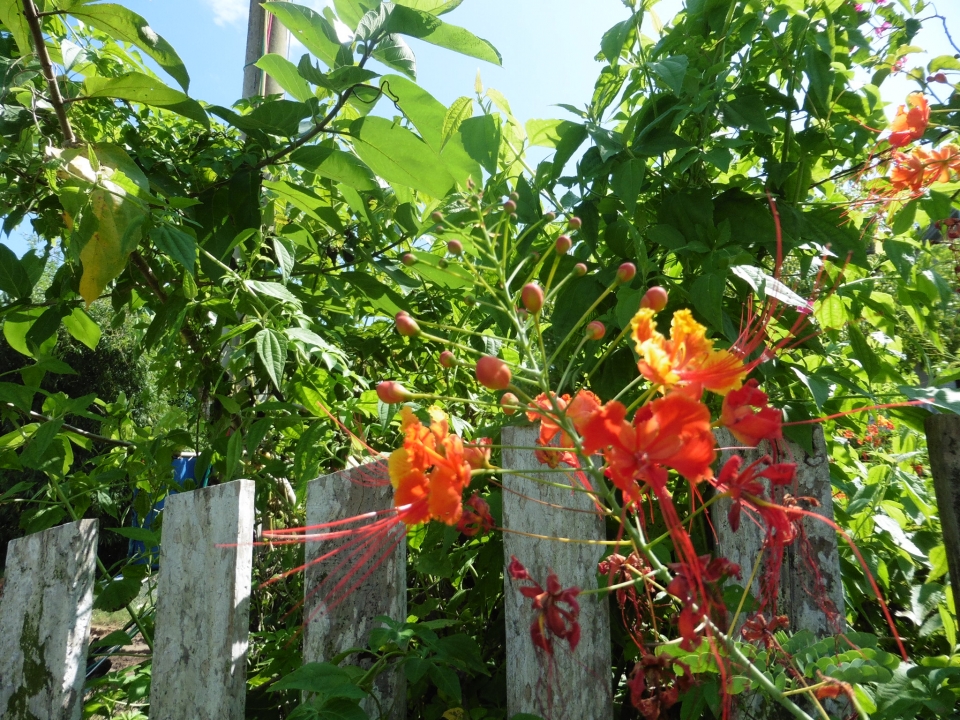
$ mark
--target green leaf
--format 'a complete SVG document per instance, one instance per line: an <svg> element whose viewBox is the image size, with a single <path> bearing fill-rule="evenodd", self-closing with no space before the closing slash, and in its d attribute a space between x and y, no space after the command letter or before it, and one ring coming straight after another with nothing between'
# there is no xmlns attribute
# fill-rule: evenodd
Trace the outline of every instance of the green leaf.
<svg viewBox="0 0 960 720"><path fill-rule="evenodd" d="M436 15L440 15L445 14L455 9L462 4L463 0L395 0L395 4L400 5Z"/></svg>
<svg viewBox="0 0 960 720"><path fill-rule="evenodd" d="M299 209L309 216L339 231L344 230L339 217L333 209L329 207L329 203L321 198L308 188L283 181L263 181L262 185Z"/></svg>
<svg viewBox="0 0 960 720"><path fill-rule="evenodd" d="M425 142L408 130L386 119L377 117L368 117L356 121L350 126L355 150L360 157L376 174L389 182L404 185L426 193L434 198L443 198L455 184L454 179L446 169L442 160Z"/></svg>
<svg viewBox="0 0 960 720"><path fill-rule="evenodd" d="M501 128L497 118L492 115L485 114L464 120L459 129L463 141L463 145L468 155L490 173L495 174L497 170L499 153L501 142Z"/></svg>
<svg viewBox="0 0 960 720"><path fill-rule="evenodd" d="M273 249L285 283L288 281L295 265L295 250L292 241L279 237L274 237L272 240Z"/></svg>
<svg viewBox="0 0 960 720"><path fill-rule="evenodd" d="M12 34L22 57L27 57L33 53L33 48L30 37L30 30L23 12L21 0L0 0L0 21Z"/></svg>
<svg viewBox="0 0 960 720"><path fill-rule="evenodd" d="M498 66L502 64L501 55L491 43L476 36L464 28L446 23L429 13L400 5L394 5L385 24L387 32L396 33L418 38L428 43L471 57L486 61Z"/></svg>
<svg viewBox="0 0 960 720"><path fill-rule="evenodd" d="M686 55L678 55L666 58L658 62L652 63L649 67L672 92L678 96L682 94L683 84L689 64L689 61Z"/></svg>
<svg viewBox="0 0 960 720"><path fill-rule="evenodd" d="M29 412L32 408L33 400L37 388L14 383L0 382L0 402L12 404L19 409L25 412Z"/></svg>
<svg viewBox="0 0 960 720"><path fill-rule="evenodd" d="M391 288L367 273L355 272L341 272L339 277L359 289L370 300L372 307L392 317L402 310L409 310L409 307L402 297Z"/></svg>
<svg viewBox="0 0 960 720"><path fill-rule="evenodd" d="M291 161L321 176L349 186L359 191L371 191L379 188L374 173L361 160L352 154L333 148L322 146L307 146L295 150L290 156Z"/></svg>
<svg viewBox="0 0 960 720"><path fill-rule="evenodd" d="M271 686L271 691L293 690L320 694L328 698L347 698L362 699L368 694L354 683L352 676L344 669L330 663L310 662L282 678Z"/></svg>
<svg viewBox="0 0 960 720"><path fill-rule="evenodd" d="M28 333L39 318L44 312L43 308L36 307L7 313L4 317L2 325L2 330L4 337L11 347L18 352L29 357L34 357L34 350L30 348L26 339ZM41 354L47 354L56 343L56 338L51 336L39 349Z"/></svg>
<svg viewBox="0 0 960 720"><path fill-rule="evenodd" d="M334 27L321 15L308 7L288 2L265 2L263 7L277 18L305 48L322 61L331 69L335 67L335 62L341 46Z"/></svg>
<svg viewBox="0 0 960 720"><path fill-rule="evenodd" d="M941 70L960 70L960 61L954 55L941 55L931 60L928 66L928 74L934 74Z"/></svg>
<svg viewBox="0 0 960 720"><path fill-rule="evenodd" d="M140 527L123 527L121 528L109 528L110 531L117 534L132 540L142 542L148 547L154 547L159 546L161 539L161 532Z"/></svg>
<svg viewBox="0 0 960 720"><path fill-rule="evenodd" d="M312 111L310 105L296 101L284 100L274 100L260 105L247 115L241 116L244 122L251 126L269 133L288 137L298 134L301 121L312 116ZM237 125L242 130L241 126Z"/></svg>
<svg viewBox="0 0 960 720"><path fill-rule="evenodd" d="M813 106L818 115L825 116L832 97L834 77L834 72L831 67L832 58L815 45L811 44L806 46L804 53L805 59L805 72L808 78L808 98L812 100Z"/></svg>
<svg viewBox="0 0 960 720"><path fill-rule="evenodd" d="M288 93L300 102L306 102L315 96L307 83L298 71L297 67L284 57L274 53L270 53L263 56L256 62L256 66L265 72L271 77Z"/></svg>
<svg viewBox="0 0 960 720"><path fill-rule="evenodd" d="M631 158L621 163L613 170L611 178L611 187L624 204L629 214L635 207L644 178L646 164L641 158Z"/></svg>
<svg viewBox="0 0 960 720"><path fill-rule="evenodd" d="M848 336L854 358L859 361L866 375L867 380L872 382L880 370L880 362L875 353L869 345L863 333L857 325L851 323L847 328Z"/></svg>
<svg viewBox="0 0 960 720"><path fill-rule="evenodd" d="M726 278L726 271L712 272L702 275L695 280L691 288L691 296L694 307L715 329L721 329L723 325L722 316L722 304Z"/></svg>
<svg viewBox="0 0 960 720"><path fill-rule="evenodd" d="M224 476L223 481L228 482L235 478L241 461L243 449L243 437L240 429L234 429L228 439L225 462ZM259 355L260 345L258 341L258 353ZM271 367L268 364L268 373ZM270 371L272 378L274 374Z"/></svg>
<svg viewBox="0 0 960 720"><path fill-rule="evenodd" d="M46 309L40 316L28 331L25 338L27 345L32 348L42 346L44 342L53 337L55 340L55 335L61 323L61 306L53 306Z"/></svg>
<svg viewBox="0 0 960 720"><path fill-rule="evenodd" d="M23 299L29 299L33 286L27 273L16 254L4 244L0 243L0 290L12 298Z"/></svg>
<svg viewBox="0 0 960 720"><path fill-rule="evenodd" d="M263 329L254 337L257 349L257 354L263 363L275 387L280 390L281 385L280 381L282 377L287 355L287 341L286 337L271 329Z"/></svg>
<svg viewBox="0 0 960 720"><path fill-rule="evenodd" d="M322 704L318 710L319 713L318 718L325 720L369 720L369 716L359 705L356 701L340 697L336 697L329 699Z"/></svg>
<svg viewBox="0 0 960 720"><path fill-rule="evenodd" d="M891 229L894 235L901 235L913 229L918 203L915 199L908 202L897 212L893 223Z"/></svg>
<svg viewBox="0 0 960 720"><path fill-rule="evenodd" d="M68 315L62 319L64 325L69 334L91 350L95 350L101 338L101 330L98 324L90 317L88 313L81 308L77 307Z"/></svg>
<svg viewBox="0 0 960 720"><path fill-rule="evenodd" d="M625 43L635 25L635 18L630 18L614 25L606 32L605 32L601 40L601 51L609 63L616 64L619 60Z"/></svg>
<svg viewBox="0 0 960 720"><path fill-rule="evenodd" d="M108 634L99 640L92 642L90 648L108 647L117 646L124 647L131 644L131 640L128 634L123 629L118 629Z"/></svg>
<svg viewBox="0 0 960 720"><path fill-rule="evenodd" d="M960 414L960 391L944 388L913 388L904 386L900 386L898 390L907 397L914 400L923 400L937 407L947 410L956 414Z"/></svg>
<svg viewBox="0 0 960 720"><path fill-rule="evenodd" d="M466 96L462 96L453 102L444 117L441 134L441 148L457 132L464 121L472 117L473 111L473 102L471 98Z"/></svg>
<svg viewBox="0 0 960 720"><path fill-rule="evenodd" d="M115 612L123 608L136 598L141 588L142 578L124 576L120 579L113 579L106 585L97 597L94 603L94 608L108 612Z"/></svg>
<svg viewBox="0 0 960 720"><path fill-rule="evenodd" d="M69 9L69 14L106 33L116 40L130 43L143 51L171 76L177 81L185 92L189 89L189 76L184 64L171 45L154 31L143 17L120 5L111 3L83 4L77 3Z"/></svg>
<svg viewBox="0 0 960 720"><path fill-rule="evenodd" d="M60 430L64 422L63 418L55 418L41 424L20 456L20 461L24 466L39 470L47 459L47 451L53 446L53 442Z"/></svg>
<svg viewBox="0 0 960 720"><path fill-rule="evenodd" d="M160 80L138 72L130 72L118 77L108 78L94 76L88 77L84 83L84 93L87 97L120 99L157 107L174 112L209 127L209 119L200 104L183 93L164 84Z"/></svg>
<svg viewBox="0 0 960 720"><path fill-rule="evenodd" d="M451 669L443 666L433 665L429 671L430 677L438 689L459 704L462 700L460 682L457 673Z"/></svg>
<svg viewBox="0 0 960 720"><path fill-rule="evenodd" d="M301 59L297 69L300 76L307 81L336 93L340 93L349 87L366 83L379 75L374 71L352 65L340 67L328 73L324 73L310 63L309 55L304 54Z"/></svg>
<svg viewBox="0 0 960 720"><path fill-rule="evenodd" d="M158 249L177 261L194 276L197 257L197 243L193 237L177 228L169 225L161 225L150 232L151 238Z"/></svg>
<svg viewBox="0 0 960 720"><path fill-rule="evenodd" d="M416 79L417 68L415 55L399 34L388 34L378 42L372 56L387 66L400 72L412 79Z"/></svg>
<svg viewBox="0 0 960 720"><path fill-rule="evenodd" d="M351 29L355 31L358 27L360 21L366 13L377 9L381 4L380 0L334 0L334 7L340 20Z"/></svg>

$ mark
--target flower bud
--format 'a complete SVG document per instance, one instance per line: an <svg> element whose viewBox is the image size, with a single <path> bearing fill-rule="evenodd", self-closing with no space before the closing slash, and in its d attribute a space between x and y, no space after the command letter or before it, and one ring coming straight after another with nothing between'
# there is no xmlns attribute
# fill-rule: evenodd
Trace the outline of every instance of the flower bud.
<svg viewBox="0 0 960 720"><path fill-rule="evenodd" d="M616 276L616 278L619 283L626 283L631 281L636 275L636 267L633 263L627 262L619 266Z"/></svg>
<svg viewBox="0 0 960 720"><path fill-rule="evenodd" d="M579 229L582 225L582 220L578 217L574 216L569 219L568 224L571 229L575 230Z"/></svg>
<svg viewBox="0 0 960 720"><path fill-rule="evenodd" d="M511 192L509 196L510 199L515 201L519 200L519 194L516 192Z"/></svg>
<svg viewBox="0 0 960 720"><path fill-rule="evenodd" d="M648 308L652 309L656 312L660 312L666 307L668 299L668 293L662 286L653 286L647 290L642 299L640 305L641 308Z"/></svg>
<svg viewBox="0 0 960 720"><path fill-rule="evenodd" d="M406 337L416 336L420 333L420 329L417 323L409 314L404 311L399 311L395 317L395 323L399 334Z"/></svg>
<svg viewBox="0 0 960 720"><path fill-rule="evenodd" d="M387 404L397 404L411 398L410 392L404 388L401 384L395 381L383 381L377 385L376 392L380 400Z"/></svg>
<svg viewBox="0 0 960 720"><path fill-rule="evenodd" d="M941 72L937 72L933 77L933 81L940 83L947 83L947 78L945 74Z"/></svg>
<svg viewBox="0 0 960 720"><path fill-rule="evenodd" d="M572 240L568 235L562 234L555 240L555 251L559 254L566 254L572 246Z"/></svg>
<svg viewBox="0 0 960 720"><path fill-rule="evenodd" d="M449 266L449 262L444 258L439 258L437 262L437 267L440 269L445 269Z"/></svg>
<svg viewBox="0 0 960 720"><path fill-rule="evenodd" d="M439 224L435 226L434 230L434 234L442 234L445 230L446 229L444 225L440 224Z"/></svg>
<svg viewBox="0 0 960 720"><path fill-rule="evenodd" d="M591 340L601 340L605 334L605 327L603 323L595 320L587 324L586 329L586 337Z"/></svg>
<svg viewBox="0 0 960 720"><path fill-rule="evenodd" d="M467 293L464 297L464 301L467 306L471 307L475 306L477 301L475 296L471 293Z"/></svg>
<svg viewBox="0 0 960 720"><path fill-rule="evenodd" d="M521 299L524 306L530 313L537 314L542 308L544 301L544 294L542 289L536 282L531 282L524 286L521 291Z"/></svg>
<svg viewBox="0 0 960 720"><path fill-rule="evenodd" d="M434 221L438 222L442 222L444 217L441 211L437 210L439 211L434 211L431 216Z"/></svg>
<svg viewBox="0 0 960 720"><path fill-rule="evenodd" d="M587 272L588 268L584 263L577 263L573 268L573 273L576 277L580 277L584 276Z"/></svg>
<svg viewBox="0 0 960 720"><path fill-rule="evenodd" d="M449 369L455 367L457 363L454 355L450 350L445 350L440 353L439 360L440 365L445 368Z"/></svg>
<svg viewBox="0 0 960 720"><path fill-rule="evenodd" d="M480 358L477 362L475 371L478 382L485 387L492 390L505 390L509 385L511 380L512 374L506 363L498 358L488 355Z"/></svg>
<svg viewBox="0 0 960 720"><path fill-rule="evenodd" d="M547 223L552 222L556 219L556 215L557 214L552 211L548 211L550 212L545 213L543 217L543 218Z"/></svg>
<svg viewBox="0 0 960 720"><path fill-rule="evenodd" d="M502 395L499 402L505 415L514 415L520 407L519 400L515 394L509 392Z"/></svg>
<svg viewBox="0 0 960 720"><path fill-rule="evenodd" d="M511 199L503 203L503 210L509 214L512 214L516 212L517 207L516 203Z"/></svg>
<svg viewBox="0 0 960 720"><path fill-rule="evenodd" d="M463 247L462 243L458 240L450 240L447 244L447 249L449 253L453 255L458 256L462 255L463 251Z"/></svg>
<svg viewBox="0 0 960 720"><path fill-rule="evenodd" d="M401 261L404 265L409 267L415 265L418 259L411 253L406 253L401 257Z"/></svg>

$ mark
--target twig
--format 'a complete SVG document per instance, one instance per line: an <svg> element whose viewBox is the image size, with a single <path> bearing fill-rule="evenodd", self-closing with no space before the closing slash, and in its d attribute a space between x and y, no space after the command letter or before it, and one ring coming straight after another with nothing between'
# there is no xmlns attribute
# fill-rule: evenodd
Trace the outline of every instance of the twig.
<svg viewBox="0 0 960 720"><path fill-rule="evenodd" d="M135 447L134 443L115 439L96 434L66 423L62 424L63 429L94 441L121 447ZM32 419L47 422L52 421L51 417L32 411L24 411L11 403L4 403L7 407L18 410Z"/></svg>
<svg viewBox="0 0 960 720"><path fill-rule="evenodd" d="M67 118L63 100L58 83L46 47L38 12L33 0L22 0L25 18L30 28L39 61L50 92L50 102L56 114L64 136L64 143L67 147L77 145L77 139Z"/></svg>

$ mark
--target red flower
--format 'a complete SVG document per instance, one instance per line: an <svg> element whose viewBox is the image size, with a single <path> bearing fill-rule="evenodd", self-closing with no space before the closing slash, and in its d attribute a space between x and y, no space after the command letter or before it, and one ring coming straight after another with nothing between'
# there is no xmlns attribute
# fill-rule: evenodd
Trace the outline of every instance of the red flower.
<svg viewBox="0 0 960 720"><path fill-rule="evenodd" d="M911 106L908 111L902 104L898 109L897 113L891 124L891 133L888 140L889 144L895 148L901 147L921 138L926 130L930 115L929 103L921 93L911 93L907 99L907 104Z"/></svg>
<svg viewBox="0 0 960 720"><path fill-rule="evenodd" d="M632 424L625 421L626 408L614 400L590 416L583 428L584 448L587 453L603 448L607 464L607 473L613 483L632 499L639 499L638 480L653 484L666 484L666 467L672 468L693 483L712 476L711 465L715 456L715 440L711 428L709 411L703 403L681 392L675 392L641 407L636 414Z"/></svg>
<svg viewBox="0 0 960 720"><path fill-rule="evenodd" d="M570 447L573 441L567 434L562 431L556 420L558 413L566 410L570 397L566 394L560 397L553 394L549 397L541 392L527 409L526 416L532 422L540 419L540 429L537 444L545 449L535 451L535 455L539 462L555 469L562 461L570 465L575 464L575 456L569 451L560 451L547 449L554 441L559 433L561 447Z"/></svg>
<svg viewBox="0 0 960 720"><path fill-rule="evenodd" d="M539 647L549 654L553 654L553 642L551 636L566 640L569 644L571 651L575 650L580 638L579 613L579 605L576 599L580 592L578 587L563 589L555 573L549 572L546 591L530 577L529 572L513 555L507 571L513 579L526 581L531 584L519 588L522 595L533 600L532 606L535 616L530 628L531 638L535 646Z"/></svg>
<svg viewBox="0 0 960 720"><path fill-rule="evenodd" d="M766 478L776 485L786 485L794 480L797 465L790 463L773 464L769 454L752 463L742 470L743 458L733 454L724 465L715 483L716 487L730 496L733 501L728 514L728 519L733 530L737 531L739 527L742 501L744 494L758 498L764 497L765 488L760 478Z"/></svg>
<svg viewBox="0 0 960 720"><path fill-rule="evenodd" d="M759 389L759 382L755 379L749 379L741 389L731 391L724 397L720 420L740 442L755 447L762 439L773 440L782 439L781 425L782 421L780 410L768 406L768 395Z"/></svg>
<svg viewBox="0 0 960 720"><path fill-rule="evenodd" d="M726 610L719 584L728 576L740 576L740 567L724 558L715 558L705 555L697 558L695 567L686 563L676 563L668 566L676 575L667 587L667 592L681 600L682 607L678 620L678 628L682 639L680 648L687 651L693 651L699 644L701 635L697 627L705 618L710 617L716 620L725 618Z"/></svg>
<svg viewBox="0 0 960 720"><path fill-rule="evenodd" d="M478 438L475 442L465 444L464 449L464 459L469 464L472 469L481 469L487 467L489 464L492 440L489 438Z"/></svg>

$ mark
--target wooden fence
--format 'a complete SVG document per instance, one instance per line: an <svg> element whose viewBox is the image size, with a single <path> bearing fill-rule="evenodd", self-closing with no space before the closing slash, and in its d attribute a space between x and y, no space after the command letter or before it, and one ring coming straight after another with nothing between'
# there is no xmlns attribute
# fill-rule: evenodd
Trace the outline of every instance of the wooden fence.
<svg viewBox="0 0 960 720"><path fill-rule="evenodd" d="M237 720L244 717L255 484L247 479L169 497L164 512L149 717L166 719ZM7 580L0 607L0 716L6 720L76 720L80 717L91 616L97 534L96 522L86 519L10 542L7 553ZM308 590L336 571L336 562L322 561L308 569L304 617L311 617L304 639L304 662L322 661L347 648L364 644L378 614L406 619L405 544L401 541L376 571L331 612L325 612L322 593L310 594ZM504 476L503 525L548 536L603 540L606 531L588 496L530 480L544 471L529 449L504 450L504 465L523 474ZM612 720L609 602L601 595L583 596L580 619L583 636L574 658L558 651L549 679L563 717L587 720ZM505 580L506 674L508 681L508 713L543 714L543 661L530 640L531 607L508 576ZM389 508L393 499L390 487L368 482L372 476L386 472L382 462L316 479L307 486L307 523L313 525ZM564 587L596 588L601 545L564 543L504 533L505 564L516 554L541 584L551 570ZM803 564L788 558L784 612L819 635L833 631L806 589L813 587ZM787 448L801 467L802 494L818 497L823 513L833 513L826 450L820 434L812 457L792 444ZM714 518L722 551L745 564L744 583L761 539L746 524L732 534L722 508L715 508ZM824 583L842 618L843 606L835 537L808 523ZM403 719L407 687L400 673L384 677L374 690L390 720ZM506 428L503 445L530 448L537 437L534 428ZM307 562L331 550L327 542L306 545ZM544 477L556 484L557 474Z"/></svg>

